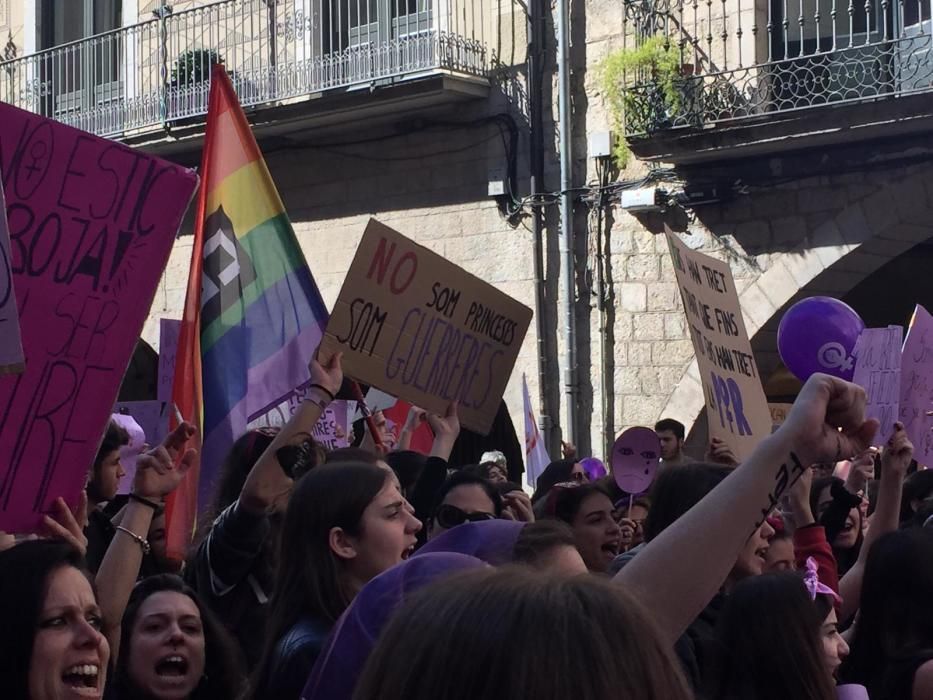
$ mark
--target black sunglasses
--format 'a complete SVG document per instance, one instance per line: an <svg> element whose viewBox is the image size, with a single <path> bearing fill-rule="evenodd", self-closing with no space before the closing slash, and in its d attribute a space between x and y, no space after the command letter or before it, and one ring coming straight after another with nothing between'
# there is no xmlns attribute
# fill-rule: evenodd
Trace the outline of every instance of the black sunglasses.
<svg viewBox="0 0 933 700"><path fill-rule="evenodd" d="M481 512L468 513L454 506L447 504L442 504L437 509L435 513L435 520L443 529L449 529L458 526L467 522L480 522L495 519L493 514Z"/></svg>

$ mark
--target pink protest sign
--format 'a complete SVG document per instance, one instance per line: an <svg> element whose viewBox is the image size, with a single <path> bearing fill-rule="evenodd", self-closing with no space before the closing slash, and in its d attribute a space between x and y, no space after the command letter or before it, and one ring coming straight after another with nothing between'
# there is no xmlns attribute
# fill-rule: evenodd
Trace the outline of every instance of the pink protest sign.
<svg viewBox="0 0 933 700"><path fill-rule="evenodd" d="M172 386L174 377L175 363L181 326L181 320L168 319L162 318L160 322L160 335L158 381L157 397L160 402L171 403Z"/></svg>
<svg viewBox="0 0 933 700"><path fill-rule="evenodd" d="M660 443L655 431L644 427L634 427L625 431L618 437L613 446L611 460L613 476L618 486L627 494L639 494L647 491L654 479L660 458Z"/></svg>
<svg viewBox="0 0 933 700"><path fill-rule="evenodd" d="M14 286L19 307L24 350L29 362L23 375L0 377L0 521L0 530L23 532L34 530L56 496L74 505L85 482L183 216L198 182L195 174L176 165L15 108L0 103L0 166L5 190Z"/></svg>
<svg viewBox="0 0 933 700"><path fill-rule="evenodd" d="M928 467L933 466L933 417L926 415L928 411L933 410L933 317L923 306L917 305L914 312L903 347L901 365L900 399L899 416L915 448L914 457L919 463Z"/></svg>
<svg viewBox="0 0 933 700"><path fill-rule="evenodd" d="M853 382L863 387L867 393L866 417L878 419L880 426L873 444L878 445L886 443L893 433L894 422L899 419L899 401L901 377L901 349L904 329L900 326L889 326L885 328L867 328L862 331L853 350L856 361Z"/></svg>
<svg viewBox="0 0 933 700"><path fill-rule="evenodd" d="M0 258L0 318L0 374L19 374L24 370L25 364L17 305L10 260L10 244L2 182L0 184Z"/></svg>

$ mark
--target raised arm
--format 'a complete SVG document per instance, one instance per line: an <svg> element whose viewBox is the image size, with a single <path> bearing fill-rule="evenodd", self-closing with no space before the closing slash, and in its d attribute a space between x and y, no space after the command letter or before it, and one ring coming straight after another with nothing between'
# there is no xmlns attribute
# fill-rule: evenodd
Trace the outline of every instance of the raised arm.
<svg viewBox="0 0 933 700"><path fill-rule="evenodd" d="M760 525L810 463L834 461L857 454L868 446L877 428L877 420L864 420L865 394L861 388L830 376L818 374L811 377L801 391L786 421L777 432L761 441L750 457L699 503L647 545L644 550L616 575L615 580L635 595L650 611L671 643L679 637L715 595L726 579L745 541Z"/></svg>
<svg viewBox="0 0 933 700"><path fill-rule="evenodd" d="M895 432L882 452L881 465L881 475L876 506L867 532L865 536L856 562L840 581L840 595L844 599L839 621L849 620L857 611L860 603L861 589L867 557L872 546L882 535L898 529L903 483L906 477L906 473L913 456L913 447L902 424L898 421L895 425Z"/></svg>
<svg viewBox="0 0 933 700"><path fill-rule="evenodd" d="M290 491L293 481L280 464L277 457L278 450L303 435L310 436L314 426L339 390L344 379L341 364L342 353L336 353L325 366L319 363L316 357L309 363L311 383L308 397L276 436L249 473L238 500L239 506L248 512L257 515L266 513L278 499Z"/></svg>
<svg viewBox="0 0 933 700"><path fill-rule="evenodd" d="M440 458L448 462L461 429L458 413L458 405L455 401L448 405L444 416L428 414L427 419L434 435L430 456Z"/></svg>
<svg viewBox="0 0 933 700"><path fill-rule="evenodd" d="M194 449L186 448L186 444L195 433L194 425L182 423L160 446L139 456L130 497L121 521L101 563L95 581L105 624L104 632L110 645L114 663L119 650L121 621L132 590L136 582L144 554L149 548L147 537L156 508L162 504L166 496L176 489L197 455Z"/></svg>

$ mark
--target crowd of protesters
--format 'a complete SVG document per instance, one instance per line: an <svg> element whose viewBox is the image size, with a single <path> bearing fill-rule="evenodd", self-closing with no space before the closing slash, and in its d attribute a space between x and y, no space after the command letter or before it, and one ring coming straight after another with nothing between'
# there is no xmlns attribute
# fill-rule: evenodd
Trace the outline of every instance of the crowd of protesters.
<svg viewBox="0 0 933 700"><path fill-rule="evenodd" d="M159 446L139 456L128 498L117 497L126 432L111 421L77 509L57 500L40 533L0 539L0 654L5 698L28 700L110 699L179 700L500 700L633 699L778 700L927 700L933 696L933 474L917 465L903 425L888 426L894 437L876 446L877 421L864 419L865 392L839 379L817 374L805 384L785 422L739 465L723 441L712 441L702 462L684 454L684 426L667 419L656 426L663 461L647 493L623 493L599 460L573 454L572 446L538 478L532 497L510 479L502 453L477 454L475 464L449 463L460 428L455 404L443 416L412 409L409 424L428 422L435 438L429 455L362 447L325 452L311 437L313 427L344 381L339 354L325 366L312 359L309 397L282 428L252 429L232 444L210 508L203 514L183 562L166 554L165 503L196 459L193 425L183 424Z"/></svg>

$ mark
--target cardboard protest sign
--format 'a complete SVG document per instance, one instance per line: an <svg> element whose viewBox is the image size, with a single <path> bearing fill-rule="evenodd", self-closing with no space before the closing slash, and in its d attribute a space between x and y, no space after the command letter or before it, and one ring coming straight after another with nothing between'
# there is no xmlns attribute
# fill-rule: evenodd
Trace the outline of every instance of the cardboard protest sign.
<svg viewBox="0 0 933 700"><path fill-rule="evenodd" d="M862 331L853 351L856 361L853 382L863 387L867 393L866 418L877 418L880 425L874 444L879 445L886 443L893 433L894 422L899 419L899 403L901 380L901 351L903 335L903 328L897 324L886 328L867 328Z"/></svg>
<svg viewBox="0 0 933 700"><path fill-rule="evenodd" d="M160 402L171 403L172 387L174 376L176 358L182 321L162 318L160 322L160 338L157 397Z"/></svg>
<svg viewBox="0 0 933 700"><path fill-rule="evenodd" d="M746 459L760 440L771 433L772 421L751 347L729 265L686 247L674 233L667 229L667 238L703 385L708 415L710 437L720 438L729 445L740 461Z"/></svg>
<svg viewBox="0 0 933 700"><path fill-rule="evenodd" d="M933 410L933 317L923 306L917 305L913 314L902 351L899 405L899 416L915 449L914 456L918 463L929 467L933 465L933 416L927 416L927 411Z"/></svg>
<svg viewBox="0 0 933 700"><path fill-rule="evenodd" d="M0 183L0 374L19 374L25 369L25 361L22 343L19 317L10 258L10 243L2 181Z"/></svg>
<svg viewBox="0 0 933 700"><path fill-rule="evenodd" d="M488 434L532 316L531 310L488 284L375 220L369 222L330 318L321 347L323 361L342 351L344 374L435 413L443 414L451 401L458 401L461 424L477 433Z"/></svg>
<svg viewBox="0 0 933 700"><path fill-rule="evenodd" d="M793 405L794 404L778 403L769 403L768 406L770 413L773 426L779 426L784 423Z"/></svg>
<svg viewBox="0 0 933 700"><path fill-rule="evenodd" d="M61 496L73 506L86 479L186 209L198 182L195 173L109 140L105 140L4 104L0 104L0 160L10 238L10 256L27 366L20 376L0 377L0 521L0 530L22 532L34 529L55 498Z"/></svg>

